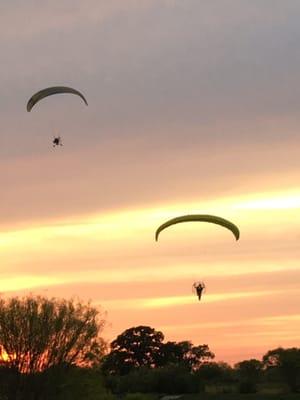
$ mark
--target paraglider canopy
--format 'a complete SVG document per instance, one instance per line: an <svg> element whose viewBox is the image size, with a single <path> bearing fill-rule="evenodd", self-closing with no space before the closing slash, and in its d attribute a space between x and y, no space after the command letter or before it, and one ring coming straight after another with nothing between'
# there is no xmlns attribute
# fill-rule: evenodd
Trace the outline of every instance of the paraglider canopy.
<svg viewBox="0 0 300 400"><path fill-rule="evenodd" d="M238 227L231 222L223 218L217 216L200 214L195 214L193 215L187 215L174 218L170 220L169 220L160 226L159 227L156 231L155 236L156 242L158 239L158 237L161 231L170 226L178 223L194 221L199 221L212 223L223 226L224 227L230 230L234 235L237 241L239 239L240 233Z"/></svg>
<svg viewBox="0 0 300 400"><path fill-rule="evenodd" d="M61 86L56 86L52 87L49 87L41 90L34 94L29 100L27 104L27 111L30 112L31 110L35 105L35 104L46 97L57 94L61 94L68 93L73 94L78 96L83 100L86 105L88 105L86 98L77 90L69 87Z"/></svg>

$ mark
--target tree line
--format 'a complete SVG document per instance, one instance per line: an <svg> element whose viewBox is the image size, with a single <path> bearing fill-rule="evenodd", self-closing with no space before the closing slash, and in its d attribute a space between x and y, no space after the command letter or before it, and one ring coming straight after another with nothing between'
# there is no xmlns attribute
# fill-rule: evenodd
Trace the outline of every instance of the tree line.
<svg viewBox="0 0 300 400"><path fill-rule="evenodd" d="M173 342L171 341L165 342L163 333L147 326L139 326L128 329L121 334L111 343L110 352L103 358L101 367L109 387L114 393L139 392L153 392L173 394L180 393L197 393L205 390L205 386L220 386L226 391L236 390L236 387L242 393L253 393L257 392L259 384L270 382L280 382L293 392L300 391L300 348L291 348L287 349L279 348L268 351L261 360L253 359L241 361L232 367L224 362L214 362L215 355L206 344L194 346L190 341Z"/></svg>
<svg viewBox="0 0 300 400"><path fill-rule="evenodd" d="M163 333L148 326L139 326L130 328L121 333L109 346L101 337L105 323L104 314L90 304L73 299L69 300L43 297L31 295L23 298L13 297L0 300L0 400L42 400L63 399L110 400L129 393L159 393L170 394L203 392L211 388L225 392L256 393L262 384L279 383L284 388L292 392L300 391L300 348L277 348L269 351L260 359L243 360L232 367L228 363L214 361L215 355L207 344L195 345L189 341L165 341Z"/></svg>

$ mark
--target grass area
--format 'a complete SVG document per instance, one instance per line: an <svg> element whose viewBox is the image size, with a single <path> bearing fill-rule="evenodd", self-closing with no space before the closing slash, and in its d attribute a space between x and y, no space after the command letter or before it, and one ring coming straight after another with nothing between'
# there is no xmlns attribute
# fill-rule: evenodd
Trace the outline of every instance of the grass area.
<svg viewBox="0 0 300 400"><path fill-rule="evenodd" d="M279 393L275 394L259 393L251 394L229 393L221 393L217 394L205 393L199 393L197 394L185 394L181 396L180 400L300 400L300 393L294 393L296 394L288 393ZM121 398L124 400L158 400L165 396L162 395L154 394L130 393Z"/></svg>
<svg viewBox="0 0 300 400"><path fill-rule="evenodd" d="M268 394L264 393L246 394L234 393L220 394L216 394L200 393L198 394L187 394L182 396L180 400L300 400L300 393L294 394L289 393L283 394L277 393L279 394Z"/></svg>

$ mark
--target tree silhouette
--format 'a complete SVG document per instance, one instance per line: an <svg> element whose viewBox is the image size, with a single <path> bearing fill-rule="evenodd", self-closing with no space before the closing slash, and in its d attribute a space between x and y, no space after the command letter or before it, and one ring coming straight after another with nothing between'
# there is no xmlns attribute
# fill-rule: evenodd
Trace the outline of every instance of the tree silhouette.
<svg viewBox="0 0 300 400"><path fill-rule="evenodd" d="M50 299L39 296L35 297L31 295L23 298L14 297L9 299L0 299L0 348L1 364L10 367L19 372L29 374L36 373L57 365L68 364L74 364L82 366L88 366L98 361L104 352L104 342L100 335L104 325L104 320L100 318L100 312L95 308L91 307L90 303L84 304L73 299L69 300Z"/></svg>
<svg viewBox="0 0 300 400"><path fill-rule="evenodd" d="M203 362L206 362L214 358L215 356L209 349L207 344L195 346L189 341L175 342L169 342L162 344L160 351L160 365L174 364L180 365L191 371L197 370Z"/></svg>
<svg viewBox="0 0 300 400"><path fill-rule="evenodd" d="M139 367L153 367L157 366L157 362L164 337L163 333L147 326L138 326L126 330L115 339L111 344L111 351L109 355L105 357L103 365L103 370L111 374L118 374L123 375L128 373L132 370Z"/></svg>
<svg viewBox="0 0 300 400"><path fill-rule="evenodd" d="M260 380L262 376L263 364L262 362L256 359L251 359L249 360L245 360L238 363L234 366L237 373L239 377L242 381L250 381L256 383Z"/></svg>
<svg viewBox="0 0 300 400"><path fill-rule="evenodd" d="M148 326L139 326L128 329L118 336L111 344L111 352L105 358L102 367L103 371L110 374L121 375L127 374L137 368L144 367L152 368L161 367L168 365L176 365L189 371L195 371L203 362L214 358L214 354L209 349L207 345L194 346L188 341L163 343L164 335L160 332Z"/></svg>
<svg viewBox="0 0 300 400"><path fill-rule="evenodd" d="M300 387L300 348L290 348L286 349L282 348L279 348L268 351L263 357L263 363L267 369L277 369L281 376L283 380L290 388L295 393Z"/></svg>

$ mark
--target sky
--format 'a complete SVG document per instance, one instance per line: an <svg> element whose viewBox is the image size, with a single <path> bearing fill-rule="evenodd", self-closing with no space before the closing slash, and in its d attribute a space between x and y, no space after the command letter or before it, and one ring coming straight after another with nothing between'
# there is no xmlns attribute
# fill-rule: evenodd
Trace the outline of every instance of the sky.
<svg viewBox="0 0 300 400"><path fill-rule="evenodd" d="M218 360L234 363L248 358L259 358L272 348L298 346L300 339L300 248L300 160L299 153L300 99L299 0L163 0L45 0L42 5L36 0L13 0L0 5L1 90L0 105L1 136L0 163L1 206L0 211L0 292L5 296L33 293L60 297L75 296L88 300L105 312L107 323L103 335L110 342L128 327L147 325L163 332L166 340L191 340L195 345L208 344ZM239 226L241 234L239 242L225 228L205 223L180 224L162 232L157 243L154 238L156 228L170 217L194 213L217 214ZM77 96L61 95L45 98L28 114L26 104L31 95L42 88L57 85L71 86L82 92L88 100L88 108ZM208 289L200 303L192 292L192 283L203 279ZM61 135L64 146L53 149L51 143L54 135Z"/></svg>

